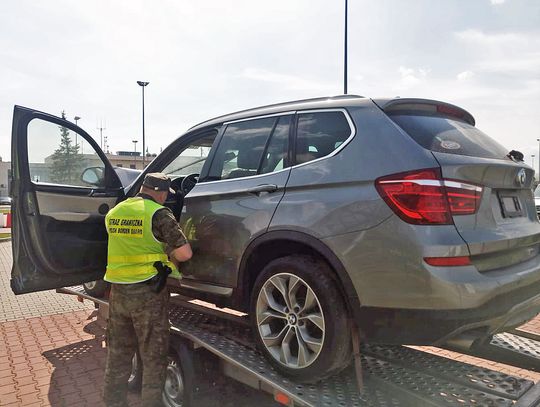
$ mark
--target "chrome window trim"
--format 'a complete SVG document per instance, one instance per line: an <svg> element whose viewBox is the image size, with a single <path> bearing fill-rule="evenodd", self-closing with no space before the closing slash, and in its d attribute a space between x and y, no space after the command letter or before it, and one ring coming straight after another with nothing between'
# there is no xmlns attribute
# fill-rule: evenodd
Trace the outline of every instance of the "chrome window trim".
<svg viewBox="0 0 540 407"><path fill-rule="evenodd" d="M343 113L348 123L351 130L350 136L336 149L331 153L323 157L300 164L285 168L281 170L268 173L236 178L201 182L195 185L204 185L223 182L236 181L243 179L253 179L280 173L281 172L297 168L332 157L336 155L349 144L356 134L356 129L352 120L348 112L345 108L321 108L319 109L310 109L306 110L290 111L268 115L252 117L224 123L223 125L251 120L255 120L261 118L281 116L296 114L327 112L339 112Z"/></svg>
<svg viewBox="0 0 540 407"><path fill-rule="evenodd" d="M292 167L286 167L288 168L281 169L281 170L263 174L259 174L245 177L241 177L228 179L209 181L201 182L196 184L194 188L198 185L205 185L219 183L224 182L237 181L245 179L253 179L272 175L291 170Z"/></svg>
<svg viewBox="0 0 540 407"><path fill-rule="evenodd" d="M241 119L225 122L224 121L223 126L236 123L255 120L267 118L283 116L289 115L293 115L297 112L295 111L289 111L285 112L281 112L272 114L270 114L259 116L252 116L248 118Z"/></svg>

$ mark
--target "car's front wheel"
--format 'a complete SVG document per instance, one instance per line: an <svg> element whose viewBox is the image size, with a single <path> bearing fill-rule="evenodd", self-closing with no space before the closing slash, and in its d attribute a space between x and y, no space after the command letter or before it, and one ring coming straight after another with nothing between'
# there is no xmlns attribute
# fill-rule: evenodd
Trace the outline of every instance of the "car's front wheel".
<svg viewBox="0 0 540 407"><path fill-rule="evenodd" d="M308 256L293 255L277 259L269 263L257 278L252 292L251 317L257 343L275 367L287 376L306 382L315 382L336 373L344 367L350 359L350 340L348 319L346 307L334 280L330 276L331 271L325 263Z"/></svg>

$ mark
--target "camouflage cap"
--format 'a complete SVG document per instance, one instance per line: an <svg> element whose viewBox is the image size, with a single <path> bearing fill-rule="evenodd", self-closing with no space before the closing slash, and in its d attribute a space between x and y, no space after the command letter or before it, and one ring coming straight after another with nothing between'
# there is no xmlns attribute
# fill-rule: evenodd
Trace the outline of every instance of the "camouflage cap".
<svg viewBox="0 0 540 407"><path fill-rule="evenodd" d="M156 191L168 191L173 194L176 192L170 188L171 182L169 177L163 173L148 173L145 177L143 182L143 186L147 188L152 189Z"/></svg>

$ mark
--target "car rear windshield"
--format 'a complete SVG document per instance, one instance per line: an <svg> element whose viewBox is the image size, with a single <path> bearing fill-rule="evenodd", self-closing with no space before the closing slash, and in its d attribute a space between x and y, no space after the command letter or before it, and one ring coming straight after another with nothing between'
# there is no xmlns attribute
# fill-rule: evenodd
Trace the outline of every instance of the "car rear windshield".
<svg viewBox="0 0 540 407"><path fill-rule="evenodd" d="M421 146L432 151L485 158L507 159L508 150L472 125L459 120L455 120L444 116L437 116L413 114L404 114L400 112L399 114L395 113L388 114L390 118Z"/></svg>

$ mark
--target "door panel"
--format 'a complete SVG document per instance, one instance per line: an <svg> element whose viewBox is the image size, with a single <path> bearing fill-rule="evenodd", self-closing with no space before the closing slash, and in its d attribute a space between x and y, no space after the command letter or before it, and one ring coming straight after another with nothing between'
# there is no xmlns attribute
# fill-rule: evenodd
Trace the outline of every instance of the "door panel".
<svg viewBox="0 0 540 407"><path fill-rule="evenodd" d="M41 216L49 216L58 220L75 221L80 221L89 220L93 217L100 221L104 221L105 208L108 210L116 204L118 197L100 197L91 199L87 196L76 196L47 192L36 191L36 195Z"/></svg>
<svg viewBox="0 0 540 407"><path fill-rule="evenodd" d="M106 268L107 235L104 224L104 216L123 196L121 184L112 167L93 139L81 129L66 120L29 109L16 106L14 111L12 139L13 193L13 264L11 286L16 294L66 286L101 278ZM95 177L87 176L91 172Z"/></svg>
<svg viewBox="0 0 540 407"><path fill-rule="evenodd" d="M285 114L270 117L256 118L227 124L211 155L212 161L206 165L208 172L200 175L203 182L197 184L185 198L185 203L181 218L181 224L191 244L194 253L192 259L183 265L184 283L196 281L223 287L233 287L237 286L239 263L247 245L256 237L266 232L276 209L284 194L286 184L290 173L289 144L292 116Z"/></svg>
<svg viewBox="0 0 540 407"><path fill-rule="evenodd" d="M237 273L242 254L249 243L256 237L265 232L279 203L283 196L290 169L286 169L278 172L259 176L223 181L198 183L185 199L181 220L182 227L188 237L194 253L192 259L181 266L185 280L193 279L222 286L235 287L237 283ZM265 192L261 185L270 186Z"/></svg>

